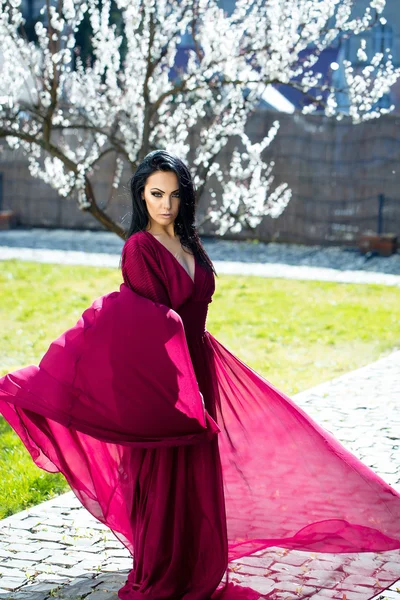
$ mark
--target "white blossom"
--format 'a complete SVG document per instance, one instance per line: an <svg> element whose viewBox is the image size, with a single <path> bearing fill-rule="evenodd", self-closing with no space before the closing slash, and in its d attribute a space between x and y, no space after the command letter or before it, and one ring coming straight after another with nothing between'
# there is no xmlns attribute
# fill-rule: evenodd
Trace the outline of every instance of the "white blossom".
<svg viewBox="0 0 400 600"><path fill-rule="evenodd" d="M353 0L279 0L260 1L236 0L235 8L230 16L213 0L115 0L123 25L123 35L111 21L111 0L65 0L57 5L48 2L40 11L44 19L35 24L37 45L20 34L23 23L20 0L0 0L0 132L11 148L20 148L28 155L31 174L44 180L64 196L75 192L81 210L90 210L95 199L90 193L90 178L102 156L112 151L115 157L115 169L111 184L114 189L119 185L123 168L128 163L134 168L147 152L156 148L166 148L190 162L196 186L201 192L210 182L211 210L207 216L221 233L256 227L265 216L278 217L290 201L291 192L285 183L274 184L274 161L265 162L262 156L277 134L279 123L275 122L262 139L252 143L246 132L249 117L256 109L267 85L278 83L294 85L303 93L312 95L314 101L304 106L303 113L312 113L324 102L325 115L339 119L343 117L333 86L324 82L322 73L315 71L320 54L343 34L360 36L359 60L366 62L358 73L349 62L342 63L347 93L350 100L349 114L355 123L378 117L392 109L376 108L378 102L400 76L389 52L367 56L364 34L372 25L376 16L383 20L384 0L372 0L359 18L352 17ZM75 51L77 31L85 14L89 15L93 51L91 63L86 65ZM176 66L179 45L184 34L191 34L195 44L188 49L182 67ZM127 52L121 60L122 41Z"/></svg>

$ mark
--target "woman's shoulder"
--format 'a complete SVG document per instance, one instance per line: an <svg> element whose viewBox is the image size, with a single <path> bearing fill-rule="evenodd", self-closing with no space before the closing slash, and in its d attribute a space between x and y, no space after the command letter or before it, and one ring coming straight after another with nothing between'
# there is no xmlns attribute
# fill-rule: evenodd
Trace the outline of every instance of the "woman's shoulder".
<svg viewBox="0 0 400 600"><path fill-rule="evenodd" d="M141 230L130 235L126 240L124 244L123 249L125 251L129 250L131 252L136 251L141 252L149 252L153 253L154 249L148 234L145 231Z"/></svg>

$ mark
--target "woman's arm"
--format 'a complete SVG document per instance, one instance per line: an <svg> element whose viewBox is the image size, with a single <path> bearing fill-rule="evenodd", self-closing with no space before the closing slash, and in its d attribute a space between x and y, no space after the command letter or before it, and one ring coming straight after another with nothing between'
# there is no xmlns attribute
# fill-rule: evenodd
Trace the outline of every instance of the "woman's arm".
<svg viewBox="0 0 400 600"><path fill-rule="evenodd" d="M146 242L139 234L133 234L125 243L122 253L122 274L124 282L128 287L138 294L147 298L155 302L163 304L171 308L171 304L167 289L165 282L164 276L153 249L146 246Z"/></svg>

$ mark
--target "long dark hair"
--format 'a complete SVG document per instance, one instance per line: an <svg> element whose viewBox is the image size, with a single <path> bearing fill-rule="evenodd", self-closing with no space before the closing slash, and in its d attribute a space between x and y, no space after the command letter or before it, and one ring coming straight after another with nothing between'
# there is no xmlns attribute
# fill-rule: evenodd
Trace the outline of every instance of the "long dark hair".
<svg viewBox="0 0 400 600"><path fill-rule="evenodd" d="M189 169L180 158L164 150L156 150L147 154L137 168L130 180L130 188L132 203L132 217L130 226L126 234L126 240L135 233L146 229L149 219L146 203L141 199L148 176L157 171L173 171L177 176L179 183L180 202L178 214L174 222L174 230L182 245L192 251L199 263L216 274L214 267L202 245L195 226L196 190Z"/></svg>

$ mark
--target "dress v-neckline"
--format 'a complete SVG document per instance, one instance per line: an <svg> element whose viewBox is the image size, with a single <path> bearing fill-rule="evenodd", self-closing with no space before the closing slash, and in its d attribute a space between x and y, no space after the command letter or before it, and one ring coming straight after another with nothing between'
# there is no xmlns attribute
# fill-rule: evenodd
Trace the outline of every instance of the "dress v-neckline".
<svg viewBox="0 0 400 600"><path fill-rule="evenodd" d="M176 262L183 270L186 274L192 283L194 285L195 285L196 277L196 258L193 254L194 260L194 272L193 279L186 269L168 248L153 235L153 234L146 230L144 230L144 232L151 236L154 240L168 252Z"/></svg>

